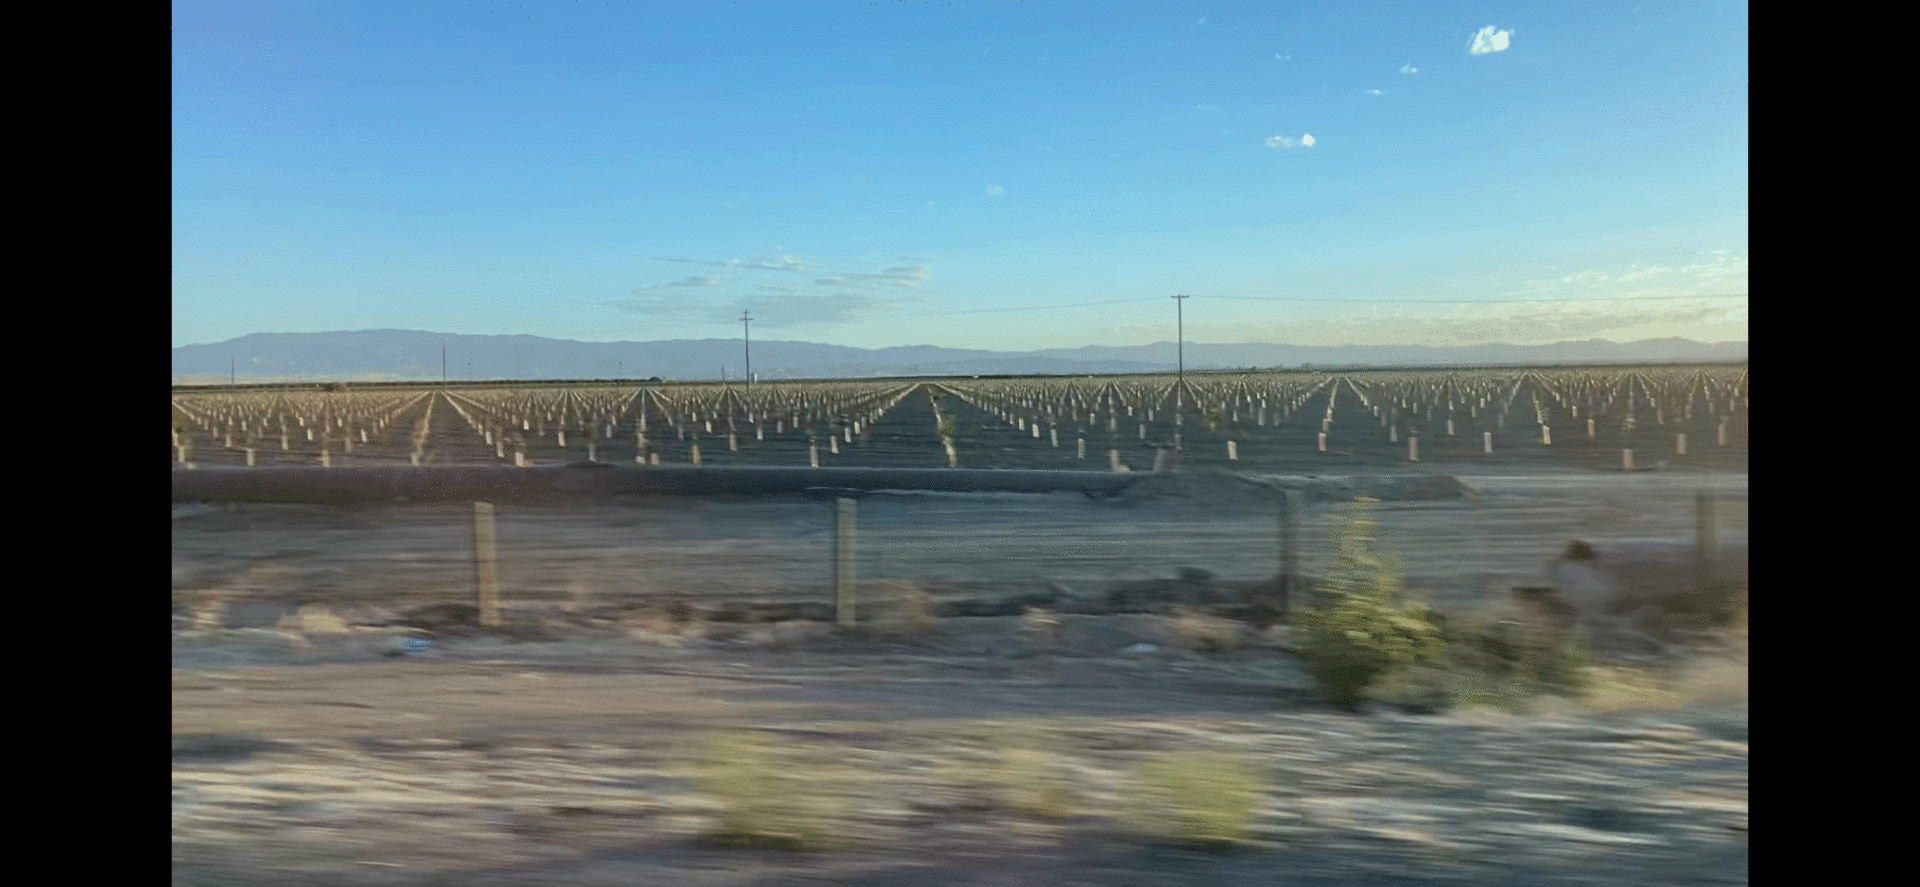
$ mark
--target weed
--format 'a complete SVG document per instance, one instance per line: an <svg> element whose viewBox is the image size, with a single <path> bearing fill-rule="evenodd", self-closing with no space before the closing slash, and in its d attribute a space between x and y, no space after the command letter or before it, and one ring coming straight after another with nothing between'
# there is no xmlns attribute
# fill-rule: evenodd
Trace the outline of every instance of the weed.
<svg viewBox="0 0 1920 887"><path fill-rule="evenodd" d="M701 835L701 842L715 846L806 851L841 847L846 795L818 784L807 784L799 775L814 768L810 766L795 766L796 762L775 760L769 741L751 730L727 730L710 737L705 755L695 764L695 774L703 790L720 802L722 813L716 828Z"/></svg>
<svg viewBox="0 0 1920 887"><path fill-rule="evenodd" d="M1223 850L1241 846L1251 840L1260 787L1251 769L1242 760L1218 754L1184 753L1143 762L1138 773L1143 795L1135 801L1133 816L1135 826L1151 833L1164 833L1171 827L1170 837L1195 846ZM1155 815L1155 802L1172 805L1172 817Z"/></svg>
<svg viewBox="0 0 1920 887"><path fill-rule="evenodd" d="M1002 767L997 775L1012 809L1027 815L1051 819L1071 818L1078 809L1076 797L1062 771L1064 752L1058 737L1038 729L1009 726L999 731L998 739L1002 750Z"/></svg>

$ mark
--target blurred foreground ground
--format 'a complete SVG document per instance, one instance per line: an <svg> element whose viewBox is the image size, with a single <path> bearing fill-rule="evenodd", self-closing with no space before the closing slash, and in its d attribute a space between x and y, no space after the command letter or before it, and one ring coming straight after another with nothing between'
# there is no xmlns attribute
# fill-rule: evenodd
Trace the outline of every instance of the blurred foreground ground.
<svg viewBox="0 0 1920 887"><path fill-rule="evenodd" d="M737 627L688 640L620 622L548 643L440 639L426 655L387 657L391 635L311 635L302 647L269 629L174 634L174 884L716 884L1746 884L1747 718L1744 698L1663 711L1347 715L1326 709L1282 646L1286 632L1245 637L1240 651L1202 655L1163 616L1063 617L1054 640L1023 638L1020 618L941 619L930 633L895 643L846 641L798 624ZM1080 497L875 497L861 500L861 576L960 576L984 584L1166 575L1185 565L1237 577L1272 571L1275 522L1264 504L1195 500L1095 504ZM592 509L501 509L502 585L511 608L543 610L583 593L600 602L661 595L821 598L829 578L831 507L823 502L651 502ZM247 577L269 611L294 598L384 606L471 599L470 511L419 508L252 508L175 519L175 586L205 572ZM1468 501L1383 502L1383 545L1440 604L1481 600L1492 575L1530 576L1569 539L1689 538L1694 489L1709 481L1744 495L1746 478L1628 478L1480 480L1479 524ZM721 809L687 770L713 728L756 727L786 760L769 795L842 797L826 816L847 845L818 854L704 849L693 842ZM1218 858L1152 839L1122 813L1170 823L1174 809L1140 788L1141 765L1190 752L1229 756L1254 774L1253 852ZM1318 505L1309 509L1308 568L1325 559Z"/></svg>

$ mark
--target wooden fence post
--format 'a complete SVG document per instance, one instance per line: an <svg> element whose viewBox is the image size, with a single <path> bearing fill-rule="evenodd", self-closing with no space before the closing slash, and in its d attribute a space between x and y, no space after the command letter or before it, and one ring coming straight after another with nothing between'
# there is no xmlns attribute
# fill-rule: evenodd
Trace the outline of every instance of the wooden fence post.
<svg viewBox="0 0 1920 887"><path fill-rule="evenodd" d="M841 497L837 502L835 530L834 569L835 581L835 618L837 626L842 629L851 629L855 624L855 578L854 559L856 530L855 521L856 507L855 500Z"/></svg>
<svg viewBox="0 0 1920 887"><path fill-rule="evenodd" d="M1696 493L1696 540L1699 580L1702 585L1715 581L1719 571L1719 562L1721 558L1719 500L1711 491L1702 490Z"/></svg>
<svg viewBox="0 0 1920 887"><path fill-rule="evenodd" d="M1298 567L1299 529L1302 495L1299 490L1285 490L1281 496L1279 586L1282 599L1282 608L1289 617L1298 610L1297 599L1303 590Z"/></svg>
<svg viewBox="0 0 1920 887"><path fill-rule="evenodd" d="M474 502L474 537L478 606L481 625L490 629L499 627L500 622L496 540L493 504L484 502Z"/></svg>

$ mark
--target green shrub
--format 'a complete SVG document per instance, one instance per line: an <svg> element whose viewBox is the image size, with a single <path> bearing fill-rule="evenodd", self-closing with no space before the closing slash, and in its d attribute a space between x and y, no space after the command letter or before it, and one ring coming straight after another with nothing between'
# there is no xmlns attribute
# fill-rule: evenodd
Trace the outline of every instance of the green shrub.
<svg viewBox="0 0 1920 887"><path fill-rule="evenodd" d="M1376 522L1370 513L1379 500L1364 497L1343 508L1332 519L1330 529L1338 548L1315 595L1315 606L1304 607L1299 622L1300 643L1296 649L1308 672L1338 705L1351 707L1367 699L1370 687L1395 670L1439 659L1446 651L1446 642L1428 607L1421 603L1403 603L1403 572L1397 559L1372 551Z"/></svg>

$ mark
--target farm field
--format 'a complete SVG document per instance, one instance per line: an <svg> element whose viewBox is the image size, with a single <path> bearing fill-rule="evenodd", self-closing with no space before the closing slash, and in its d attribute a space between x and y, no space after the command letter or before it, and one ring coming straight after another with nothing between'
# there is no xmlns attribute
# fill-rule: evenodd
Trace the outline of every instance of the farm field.
<svg viewBox="0 0 1920 887"><path fill-rule="evenodd" d="M392 635L308 633L299 645L274 630L294 603L362 614L473 601L473 508L423 504L176 506L173 524L174 879L177 884L473 884L952 885L985 883L1206 884L1746 884L1746 712L1744 699L1703 699L1681 710L1358 716L1328 711L1276 633L1248 637L1234 653L1203 653L1161 616L1062 616L1057 639L1036 647L1016 617L946 618L919 637L883 642L833 638L818 624L737 625L674 639L635 626L633 607L831 600L834 503L799 497L625 497L603 504L495 507L503 604L516 619L544 624L541 641L437 635L429 652L393 657ZM1300 555L1310 575L1332 555L1324 518L1367 476L1445 475L1478 495L1459 498L1413 482L1379 488L1380 549L1403 559L1411 587L1443 608L1474 608L1514 584L1532 584L1567 541L1686 544L1700 491L1722 498L1727 575L1746 579L1745 385L1742 373L1692 379L1716 401L1679 400L1686 377L1648 370L1580 384L1581 376L1271 378L1211 402L1197 385L1175 426L1150 379L1062 392L1070 383L827 385L738 409L718 385L636 390L415 391L175 396L176 434L199 465L244 465L225 435L256 444L256 464L357 464L513 464L597 460L687 462L697 439L704 464L807 464L810 432L822 464L943 466L940 405L960 467L1103 469L1108 446L1138 472L1152 464L1139 441L1182 435L1184 470L1107 501L1067 495L882 493L857 500L859 579L909 579L938 602L1060 587L1079 594L1193 569L1227 579L1262 579L1276 570L1279 515L1270 493L1237 481L1309 476ZM790 756L783 791L847 798L834 822L854 839L846 849L807 855L697 847L718 807L688 768L712 729L752 728ZM1145 838L1119 824L1150 762L1188 753L1223 754L1256 772L1254 852L1216 858ZM226 594L228 631L183 631L182 606L211 586ZM1459 405L1454 447L1426 414L1420 384ZM1492 459L1482 452L1480 392L1507 409ZM1685 427L1690 451L1643 457L1643 471L1618 471L1620 444L1654 455ZM1518 412L1547 417L1551 443L1515 439ZM1406 461L1405 436L1419 428L1421 462ZM1029 800L1055 778L1065 801ZM1315 439L1329 413L1329 453ZM279 451L279 420L295 429Z"/></svg>
<svg viewBox="0 0 1920 887"><path fill-rule="evenodd" d="M1607 471L1622 468L1622 449L1632 449L1634 467L1744 472L1747 458L1747 390L1745 368L1651 368L1602 371L1274 373L1188 378L1183 384L1161 377L791 383L630 386L380 388L334 392L176 392L173 398L173 458L176 465L264 465L547 464L654 461L722 465L808 465L1109 470L1114 459L1136 471L1152 469L1153 447L1179 443L1184 467L1279 473L1357 474L1390 470Z"/></svg>

